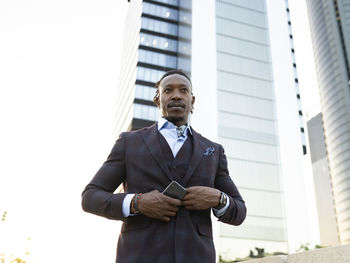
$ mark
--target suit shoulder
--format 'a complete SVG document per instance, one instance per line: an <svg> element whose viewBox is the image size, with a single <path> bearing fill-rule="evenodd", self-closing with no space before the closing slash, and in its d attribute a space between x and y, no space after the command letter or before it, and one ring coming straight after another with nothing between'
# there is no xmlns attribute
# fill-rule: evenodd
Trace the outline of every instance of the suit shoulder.
<svg viewBox="0 0 350 263"><path fill-rule="evenodd" d="M151 125L153 126L146 127L133 131L121 132L119 136L119 139L124 138L134 138L139 136L139 135L152 128L155 124Z"/></svg>

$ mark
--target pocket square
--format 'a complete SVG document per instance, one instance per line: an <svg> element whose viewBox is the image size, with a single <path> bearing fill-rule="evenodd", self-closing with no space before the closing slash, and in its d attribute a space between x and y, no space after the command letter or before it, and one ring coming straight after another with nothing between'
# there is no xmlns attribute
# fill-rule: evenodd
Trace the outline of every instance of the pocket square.
<svg viewBox="0 0 350 263"><path fill-rule="evenodd" d="M215 151L215 148L213 147L208 147L205 151L203 155L206 156L212 156Z"/></svg>

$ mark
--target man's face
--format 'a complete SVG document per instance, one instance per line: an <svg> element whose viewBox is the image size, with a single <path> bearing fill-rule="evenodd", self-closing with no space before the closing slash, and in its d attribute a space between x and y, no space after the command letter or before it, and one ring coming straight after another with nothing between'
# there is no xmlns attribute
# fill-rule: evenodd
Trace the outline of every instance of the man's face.
<svg viewBox="0 0 350 263"><path fill-rule="evenodd" d="M162 116L171 122L178 126L186 124L188 120L188 116L195 101L195 97L191 95L192 91L191 84L187 78L179 74L173 74L164 78L161 82L159 88L159 98L157 101L157 107L161 110Z"/></svg>

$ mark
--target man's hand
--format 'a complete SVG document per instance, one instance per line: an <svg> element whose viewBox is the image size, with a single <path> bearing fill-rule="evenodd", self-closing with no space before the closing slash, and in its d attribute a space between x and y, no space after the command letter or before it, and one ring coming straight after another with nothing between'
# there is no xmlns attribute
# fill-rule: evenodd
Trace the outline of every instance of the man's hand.
<svg viewBox="0 0 350 263"><path fill-rule="evenodd" d="M157 190L155 190L141 195L138 205L138 210L144 215L148 217L168 222L170 221L170 217L175 216L178 210L178 207L182 205L182 203L180 200L169 197L161 193Z"/></svg>
<svg viewBox="0 0 350 263"><path fill-rule="evenodd" d="M194 187L189 187L186 189L187 193L182 200L182 204L186 209L191 210L203 210L214 207L218 205L219 205L221 192L217 189L209 187L203 186L192 186Z"/></svg>

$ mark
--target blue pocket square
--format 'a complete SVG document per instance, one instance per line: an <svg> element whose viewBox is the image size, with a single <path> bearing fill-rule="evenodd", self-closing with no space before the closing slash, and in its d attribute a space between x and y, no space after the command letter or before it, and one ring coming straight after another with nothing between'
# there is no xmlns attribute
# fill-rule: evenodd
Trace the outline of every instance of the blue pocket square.
<svg viewBox="0 0 350 263"><path fill-rule="evenodd" d="M206 156L212 156L215 151L215 148L213 147L208 147L205 151L203 155Z"/></svg>

